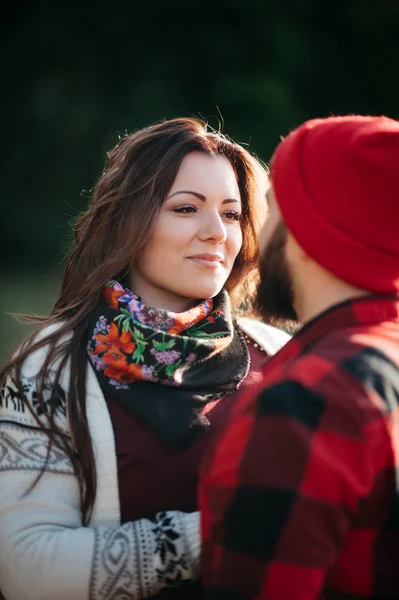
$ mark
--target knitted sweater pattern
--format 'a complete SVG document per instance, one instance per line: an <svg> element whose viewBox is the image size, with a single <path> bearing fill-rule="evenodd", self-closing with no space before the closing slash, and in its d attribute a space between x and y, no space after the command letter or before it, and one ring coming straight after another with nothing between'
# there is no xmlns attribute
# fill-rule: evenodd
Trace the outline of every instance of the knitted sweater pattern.
<svg viewBox="0 0 399 600"><path fill-rule="evenodd" d="M187 514L177 511L159 513L152 519L140 519L120 526L120 519L115 450L112 426L105 401L94 374L89 366L87 382L87 415L96 459L97 489L93 513L88 528L81 525L78 485L71 462L64 452L53 446L47 461L48 439L21 398L13 378L9 376L0 392L0 579L2 592L8 600L54 598L54 590L58 599L79 599L143 598L155 595L165 588L198 578L199 550L198 513ZM40 349L25 361L22 372L22 381L25 400L39 419L46 423L46 398L51 392L51 375L45 386L44 409L36 400L36 376L45 357L45 349ZM69 367L63 373L57 393L58 398L54 420L64 434L70 436L67 415ZM43 476L32 486L43 469Z"/></svg>

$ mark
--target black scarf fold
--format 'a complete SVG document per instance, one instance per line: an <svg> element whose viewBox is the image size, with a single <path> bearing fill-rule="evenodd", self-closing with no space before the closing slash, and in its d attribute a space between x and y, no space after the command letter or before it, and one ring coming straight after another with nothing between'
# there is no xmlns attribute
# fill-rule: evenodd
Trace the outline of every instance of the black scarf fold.
<svg viewBox="0 0 399 600"><path fill-rule="evenodd" d="M104 288L104 302L95 312L89 321L87 351L104 395L115 399L166 443L177 450L184 450L208 428L209 422L205 416L200 414L205 404L236 391L249 370L249 356L246 344L231 311L228 295L224 290L216 296L183 313L173 313L145 306L135 294L112 279Z"/></svg>

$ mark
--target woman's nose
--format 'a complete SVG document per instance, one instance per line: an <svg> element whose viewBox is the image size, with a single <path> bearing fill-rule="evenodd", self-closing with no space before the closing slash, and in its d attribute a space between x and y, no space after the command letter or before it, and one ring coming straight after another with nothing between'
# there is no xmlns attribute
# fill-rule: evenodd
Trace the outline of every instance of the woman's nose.
<svg viewBox="0 0 399 600"><path fill-rule="evenodd" d="M217 213L214 213L204 216L198 234L199 238L204 241L208 240L213 240L217 243L223 243L226 239L227 233L226 226L221 216Z"/></svg>

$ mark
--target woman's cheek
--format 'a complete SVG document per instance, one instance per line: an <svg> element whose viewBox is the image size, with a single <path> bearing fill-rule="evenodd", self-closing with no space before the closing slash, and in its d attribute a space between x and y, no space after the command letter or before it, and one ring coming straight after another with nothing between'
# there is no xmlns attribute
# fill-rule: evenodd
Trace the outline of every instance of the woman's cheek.
<svg viewBox="0 0 399 600"><path fill-rule="evenodd" d="M237 228L232 231L229 236L229 245L231 249L232 257L233 258L235 259L239 252L242 246L243 238L242 232L241 228Z"/></svg>

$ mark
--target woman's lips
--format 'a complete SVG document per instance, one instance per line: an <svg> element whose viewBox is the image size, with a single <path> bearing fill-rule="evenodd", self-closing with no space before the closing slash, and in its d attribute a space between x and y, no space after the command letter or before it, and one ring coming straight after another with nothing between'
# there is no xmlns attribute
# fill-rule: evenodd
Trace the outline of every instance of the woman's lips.
<svg viewBox="0 0 399 600"><path fill-rule="evenodd" d="M204 254L197 254L188 258L197 264L205 267L213 269L219 269L222 265L222 258L220 255Z"/></svg>

